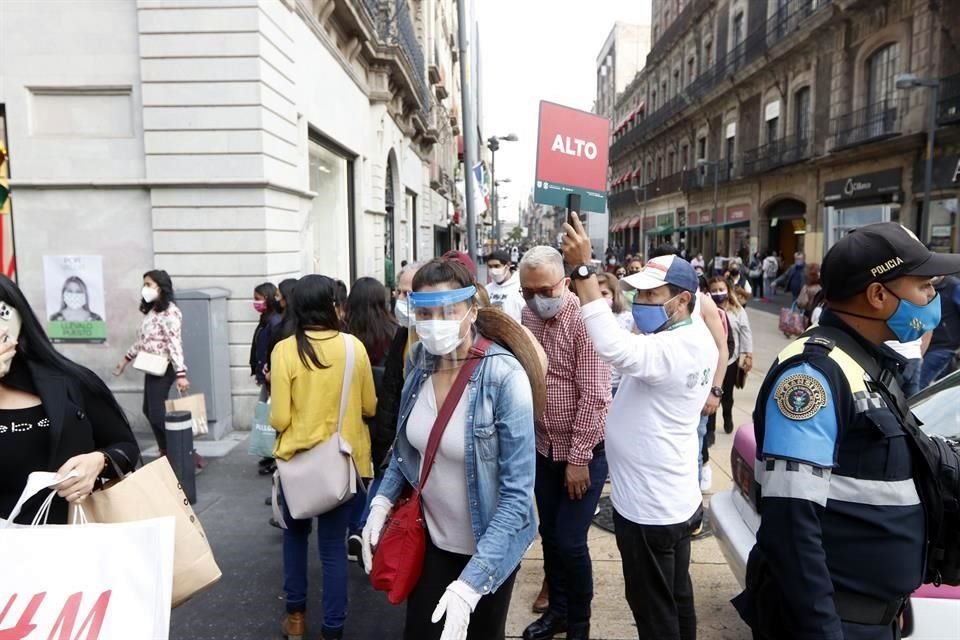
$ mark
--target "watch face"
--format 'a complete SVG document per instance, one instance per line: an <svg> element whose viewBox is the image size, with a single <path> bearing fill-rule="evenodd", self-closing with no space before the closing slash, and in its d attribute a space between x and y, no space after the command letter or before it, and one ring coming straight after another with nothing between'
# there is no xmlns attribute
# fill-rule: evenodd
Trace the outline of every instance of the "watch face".
<svg viewBox="0 0 960 640"><path fill-rule="evenodd" d="M589 270L585 265L581 265L578 269L578 275L581 277L585 277L589 274Z"/></svg>

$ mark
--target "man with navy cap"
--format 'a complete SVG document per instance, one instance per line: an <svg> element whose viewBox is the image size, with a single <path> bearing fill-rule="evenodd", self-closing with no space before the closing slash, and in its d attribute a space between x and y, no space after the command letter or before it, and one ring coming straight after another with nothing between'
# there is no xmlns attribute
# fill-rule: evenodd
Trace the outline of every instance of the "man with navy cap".
<svg viewBox="0 0 960 640"><path fill-rule="evenodd" d="M928 516L922 492L926 468L912 446L915 426L897 379L907 361L883 343L894 339L902 343L918 340L940 322L940 304L931 279L960 271L960 255L931 253L909 230L893 222L858 227L833 246L822 262L821 276L826 305L818 324L782 351L761 387L754 415L757 459L754 472L760 488L761 525L747 567L745 592L733 601L744 620L753 628L755 638L778 640L892 640L900 637L899 616L910 594L935 571L927 571L924 563L938 560L927 548Z"/></svg>
<svg viewBox="0 0 960 640"><path fill-rule="evenodd" d="M696 620L693 589L689 573L691 535L702 519L702 500L698 475L698 428L702 408L710 391L718 358L717 345L702 319L694 312L699 280L693 267L679 256L667 255L649 260L640 271L621 280L621 288L635 292L632 313L640 335L623 331L604 299L590 262L592 246L578 218L573 217L573 226L565 225L564 254L567 263L575 265L571 274L581 305L581 316L597 354L622 374L620 386L609 412L605 429L616 537L622 560L626 597L642 636L664 640L696 640Z"/></svg>

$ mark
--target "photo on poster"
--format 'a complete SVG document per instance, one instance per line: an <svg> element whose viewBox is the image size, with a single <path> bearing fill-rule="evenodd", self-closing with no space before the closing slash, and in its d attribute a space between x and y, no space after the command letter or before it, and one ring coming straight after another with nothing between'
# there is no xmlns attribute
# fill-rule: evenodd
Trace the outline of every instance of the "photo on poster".
<svg viewBox="0 0 960 640"><path fill-rule="evenodd" d="M53 342L84 342L101 343L106 341L106 320L102 260L102 256L44 256L44 277L48 335Z"/></svg>

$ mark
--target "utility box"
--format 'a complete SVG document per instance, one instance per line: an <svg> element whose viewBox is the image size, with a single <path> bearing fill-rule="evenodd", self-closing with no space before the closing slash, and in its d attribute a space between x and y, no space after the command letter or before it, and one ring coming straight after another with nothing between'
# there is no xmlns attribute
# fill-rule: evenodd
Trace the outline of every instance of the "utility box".
<svg viewBox="0 0 960 640"><path fill-rule="evenodd" d="M191 386L190 393L203 393L205 397L209 430L209 436L217 441L233 430L232 401L228 336L227 300L231 292L222 288L207 288L203 289L176 291L176 302L183 314L183 343L188 376ZM174 387L172 395L177 395Z"/></svg>

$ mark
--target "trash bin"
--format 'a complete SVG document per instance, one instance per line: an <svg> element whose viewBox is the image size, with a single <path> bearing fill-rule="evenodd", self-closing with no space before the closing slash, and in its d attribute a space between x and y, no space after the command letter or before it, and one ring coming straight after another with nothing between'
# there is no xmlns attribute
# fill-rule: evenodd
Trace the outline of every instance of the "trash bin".
<svg viewBox="0 0 960 640"><path fill-rule="evenodd" d="M196 492L195 469L193 437L193 422L191 413L187 411L172 411L165 414L165 428L167 444L166 454L169 462L179 480L180 484L190 503L195 504L197 499Z"/></svg>

